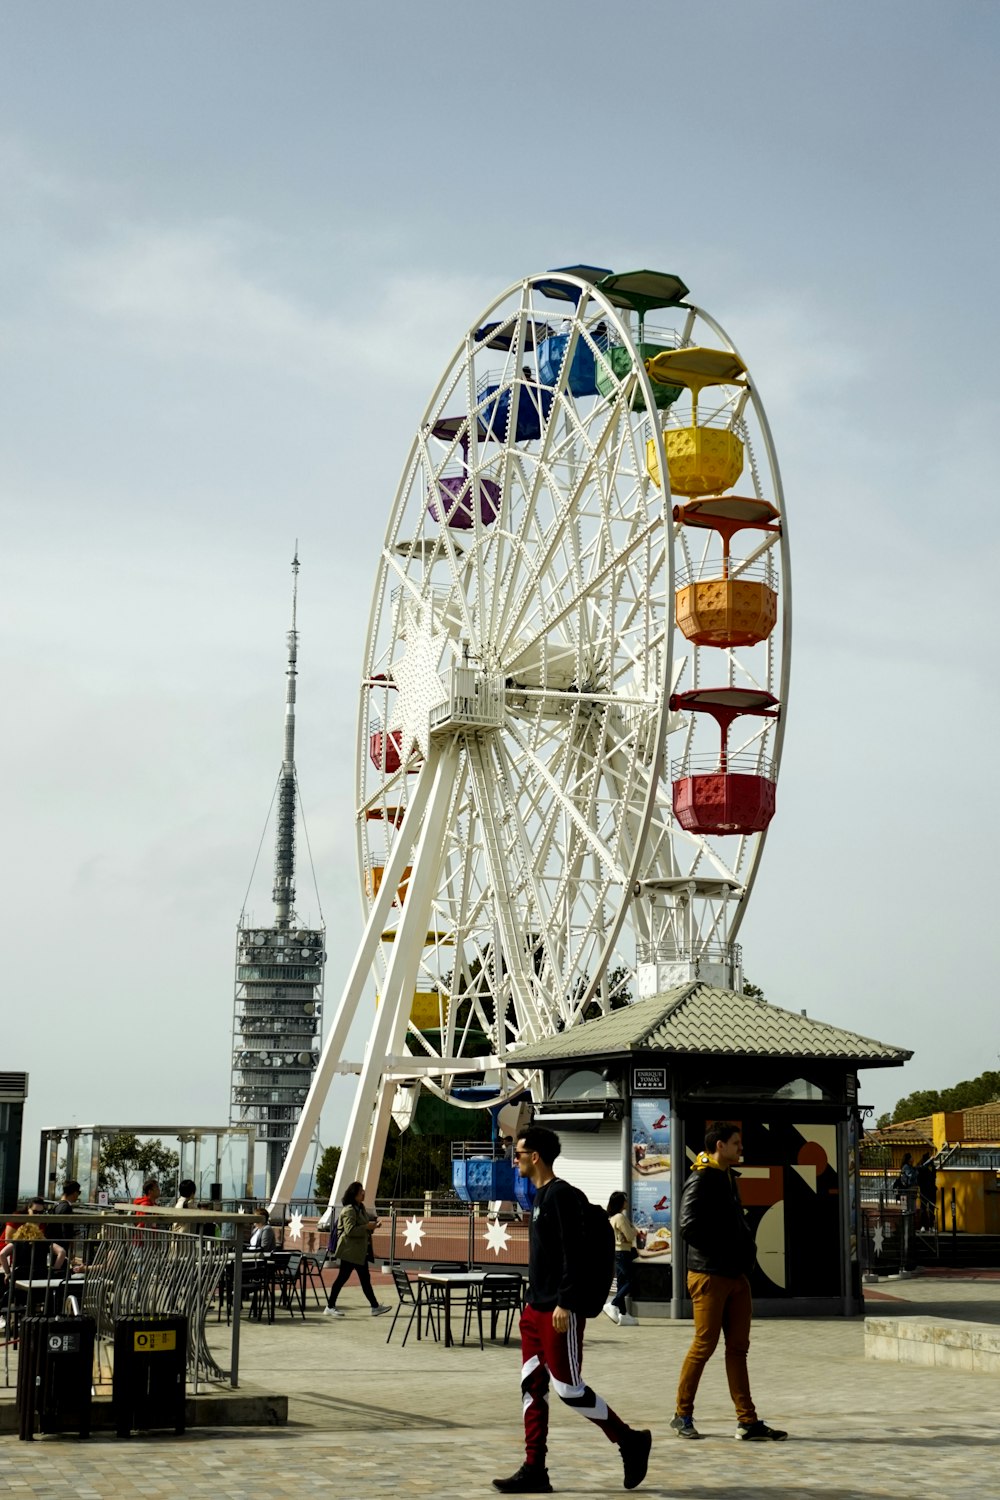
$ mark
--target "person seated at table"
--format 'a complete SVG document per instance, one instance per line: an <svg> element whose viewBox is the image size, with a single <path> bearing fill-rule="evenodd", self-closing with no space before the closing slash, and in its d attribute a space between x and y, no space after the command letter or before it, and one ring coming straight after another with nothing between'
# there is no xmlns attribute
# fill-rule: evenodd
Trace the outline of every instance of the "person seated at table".
<svg viewBox="0 0 1000 1500"><path fill-rule="evenodd" d="M50 1265L54 1271L61 1271L65 1265L67 1258L62 1246L55 1242L48 1241L40 1224L24 1223L15 1229L0 1253L0 1269L12 1281L27 1279L37 1279L47 1276Z"/></svg>
<svg viewBox="0 0 1000 1500"><path fill-rule="evenodd" d="M17 1285L18 1281L35 1280L48 1280L51 1272L62 1273L68 1259L61 1245L48 1241L40 1224L25 1223L13 1229L0 1253L0 1269L6 1278L2 1301L4 1306L12 1308L15 1313L23 1313L28 1301L28 1290Z"/></svg>
<svg viewBox="0 0 1000 1500"><path fill-rule="evenodd" d="M47 1211L47 1206L44 1199L37 1197L30 1200L26 1204L17 1206L15 1211L19 1214L38 1215L44 1215ZM0 1236L0 1250L6 1244L12 1241L16 1230L19 1226L12 1222L7 1222Z"/></svg>
<svg viewBox="0 0 1000 1500"><path fill-rule="evenodd" d="M338 1275L330 1291L325 1316L340 1318L346 1316L336 1305L339 1292L352 1273L356 1272L373 1317L391 1311L389 1307L378 1303L373 1291L367 1262L371 1236L380 1222L377 1217L370 1218L364 1204L364 1187L360 1181L350 1184L342 1198L342 1208L339 1216L336 1254L340 1262Z"/></svg>
<svg viewBox="0 0 1000 1500"><path fill-rule="evenodd" d="M270 1253L277 1249L277 1240L274 1229L270 1225L268 1211L262 1207L254 1213L255 1227L251 1234L248 1245L248 1249Z"/></svg>

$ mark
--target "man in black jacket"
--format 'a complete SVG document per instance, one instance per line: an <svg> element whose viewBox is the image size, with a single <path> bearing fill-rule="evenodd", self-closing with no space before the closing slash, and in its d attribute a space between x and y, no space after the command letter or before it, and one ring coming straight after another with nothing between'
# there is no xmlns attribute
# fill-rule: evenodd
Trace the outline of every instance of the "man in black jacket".
<svg viewBox="0 0 1000 1500"><path fill-rule="evenodd" d="M512 1477L492 1481L496 1490L506 1494L552 1493L546 1466L549 1379L564 1403L596 1424L620 1450L624 1468L624 1488L635 1489L646 1475L651 1444L651 1432L631 1429L582 1378L583 1338L586 1319L580 1309L583 1292L585 1247L584 1195L574 1186L556 1177L551 1166L561 1150L558 1135L543 1126L531 1126L518 1138L515 1160L520 1176L530 1178L536 1188L529 1233L529 1294L520 1325L522 1356L522 1399L525 1433L526 1461Z"/></svg>
<svg viewBox="0 0 1000 1500"><path fill-rule="evenodd" d="M698 1438L693 1421L694 1402L702 1372L724 1332L727 1379L738 1418L736 1438L749 1441L784 1440L788 1435L758 1419L750 1391L747 1363L752 1315L752 1301L748 1276L756 1261L755 1241L744 1216L734 1169L742 1156L742 1137L738 1125L722 1122L712 1125L705 1135L705 1151L697 1157L680 1202L679 1229L687 1248L687 1285L693 1308L695 1336L681 1370L675 1416L671 1425L680 1437Z"/></svg>

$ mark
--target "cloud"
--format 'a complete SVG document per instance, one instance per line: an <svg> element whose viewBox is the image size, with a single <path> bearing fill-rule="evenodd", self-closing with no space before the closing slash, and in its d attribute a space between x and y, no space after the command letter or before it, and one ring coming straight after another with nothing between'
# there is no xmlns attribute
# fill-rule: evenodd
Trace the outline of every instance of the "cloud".
<svg viewBox="0 0 1000 1500"><path fill-rule="evenodd" d="M442 329L453 338L455 302L474 307L484 294L472 284L457 289L453 278L407 274L391 277L358 299L331 266L331 300L320 306L306 302L275 282L273 267L282 263L284 250L245 225L220 221L186 228L125 225L111 232L100 245L65 260L58 278L67 301L83 316L109 324L162 358L185 360L194 357L225 365L255 365L353 386L376 375L396 386L427 383L429 352L442 344Z"/></svg>

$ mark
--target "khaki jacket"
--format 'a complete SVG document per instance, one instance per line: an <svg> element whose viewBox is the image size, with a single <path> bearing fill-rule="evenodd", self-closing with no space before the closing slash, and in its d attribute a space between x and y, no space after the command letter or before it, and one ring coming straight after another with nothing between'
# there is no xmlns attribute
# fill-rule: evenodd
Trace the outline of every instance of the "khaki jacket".
<svg viewBox="0 0 1000 1500"><path fill-rule="evenodd" d="M367 1260L369 1240L368 1217L364 1207L357 1205L346 1205L340 1212L338 1223L338 1235L335 1254L338 1259L353 1264L362 1264Z"/></svg>

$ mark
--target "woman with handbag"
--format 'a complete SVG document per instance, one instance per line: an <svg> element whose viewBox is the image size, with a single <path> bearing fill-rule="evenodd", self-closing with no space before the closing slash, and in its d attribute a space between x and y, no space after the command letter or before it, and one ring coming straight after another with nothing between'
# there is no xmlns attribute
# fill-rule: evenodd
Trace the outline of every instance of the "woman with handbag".
<svg viewBox="0 0 1000 1500"><path fill-rule="evenodd" d="M336 1305L340 1290L355 1271L374 1317L390 1311L390 1307L378 1304L372 1289L368 1261L371 1237L379 1222L377 1218L370 1218L364 1205L364 1188L360 1182L354 1182L347 1189L342 1198L342 1208L338 1218L336 1251L340 1264L338 1275L330 1291L324 1316L340 1318L346 1316Z"/></svg>
<svg viewBox="0 0 1000 1500"><path fill-rule="evenodd" d="M603 1311L614 1322L622 1326L636 1326L638 1320L627 1312L627 1301L631 1288L632 1273L631 1268L637 1253L638 1231L630 1219L626 1210L627 1199L623 1191L611 1193L606 1210L615 1234L615 1255L616 1289L614 1298L604 1305Z"/></svg>

